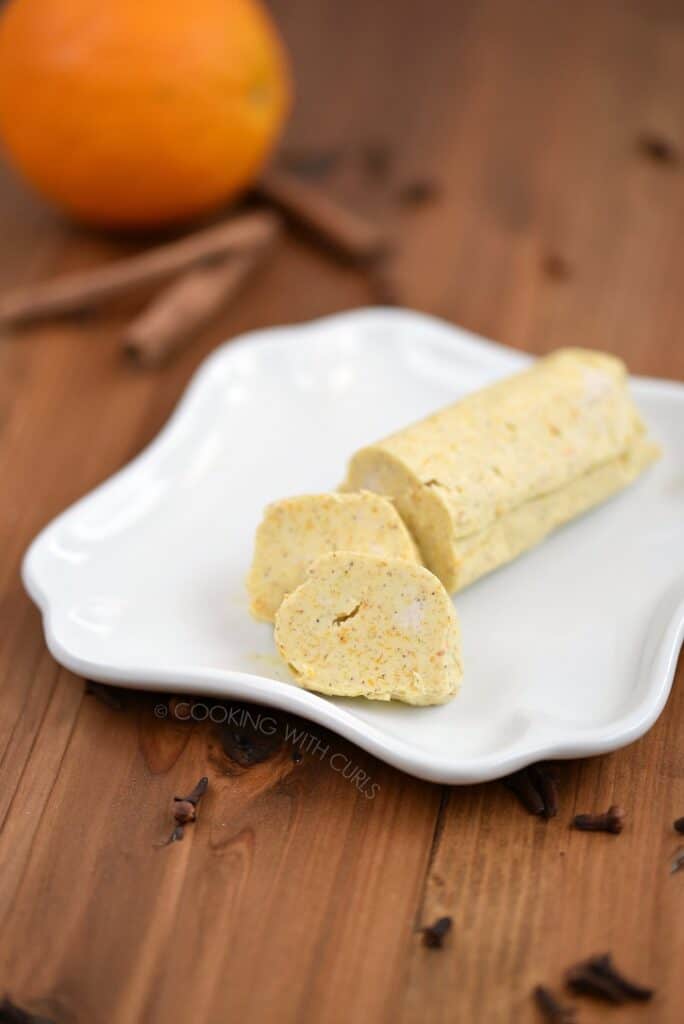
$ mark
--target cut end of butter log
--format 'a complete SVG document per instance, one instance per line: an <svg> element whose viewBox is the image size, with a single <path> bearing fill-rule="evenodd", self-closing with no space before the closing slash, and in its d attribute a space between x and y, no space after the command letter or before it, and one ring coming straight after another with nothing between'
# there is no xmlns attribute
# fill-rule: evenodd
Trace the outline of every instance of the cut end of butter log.
<svg viewBox="0 0 684 1024"><path fill-rule="evenodd" d="M417 549L407 528L390 500L380 495L369 493L324 493L293 497L276 502L268 506L257 532L253 562L247 581L247 588L251 598L250 610L257 619L271 622L284 597L304 581L308 567L319 557L337 550L353 551L419 563Z"/></svg>
<svg viewBox="0 0 684 1024"><path fill-rule="evenodd" d="M306 580L285 598L276 614L275 638L279 651L300 686L327 695L365 698L384 701L397 700L418 706L445 703L458 692L462 676L459 628L453 604L439 580L421 565L398 559L388 559L356 552L338 551L318 559L309 567Z"/></svg>

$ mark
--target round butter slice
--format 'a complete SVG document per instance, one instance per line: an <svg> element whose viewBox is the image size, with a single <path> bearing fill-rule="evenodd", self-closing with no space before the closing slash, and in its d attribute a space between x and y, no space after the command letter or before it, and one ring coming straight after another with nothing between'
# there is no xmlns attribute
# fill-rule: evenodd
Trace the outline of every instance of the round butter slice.
<svg viewBox="0 0 684 1024"><path fill-rule="evenodd" d="M419 563L416 545L390 499L377 494L362 492L357 493L328 493L297 496L275 502L267 507L257 532L253 562L247 581L247 587L251 600L250 610L257 619L271 622L284 597L304 581L308 567L319 557L337 550L354 551Z"/></svg>
<svg viewBox="0 0 684 1024"><path fill-rule="evenodd" d="M441 582L427 569L403 560L378 558L371 555L341 551L320 558L309 568L307 580L285 598L276 615L275 638L280 653L301 686L327 695L362 696L372 700L397 700L416 705L440 704L450 699L458 692L462 676L459 628L453 605Z"/></svg>

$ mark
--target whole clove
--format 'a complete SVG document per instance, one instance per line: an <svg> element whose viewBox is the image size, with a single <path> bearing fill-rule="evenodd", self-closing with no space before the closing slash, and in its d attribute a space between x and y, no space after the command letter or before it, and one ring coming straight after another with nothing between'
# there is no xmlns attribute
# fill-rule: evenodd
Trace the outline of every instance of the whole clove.
<svg viewBox="0 0 684 1024"><path fill-rule="evenodd" d="M113 687L87 679L85 683L84 693L88 696L92 696L101 703L114 710L119 711L123 709L123 702L117 690Z"/></svg>
<svg viewBox="0 0 684 1024"><path fill-rule="evenodd" d="M520 802L530 814L548 819L555 816L558 812L558 798L556 780L551 768L542 764L537 764L521 770L505 778L503 782L517 797Z"/></svg>
<svg viewBox="0 0 684 1024"><path fill-rule="evenodd" d="M679 162L679 155L676 148L672 142L666 138L662 136L650 133L645 133L638 139L637 147L642 156L655 163L674 166Z"/></svg>
<svg viewBox="0 0 684 1024"><path fill-rule="evenodd" d="M543 815L544 807L543 799L535 786L528 769L524 769L509 776L503 780L504 784L514 793L520 802L530 814L539 816Z"/></svg>
<svg viewBox="0 0 684 1024"><path fill-rule="evenodd" d="M629 1001L649 1001L652 997L655 990L631 981L624 977L614 966L610 953L591 957L568 969L566 973L566 983L573 992L586 995L615 1004L622 1004Z"/></svg>
<svg viewBox="0 0 684 1024"><path fill-rule="evenodd" d="M186 797L174 797L174 805L182 805L187 803L196 808L197 805L202 797L206 793L208 786L208 777L202 777L192 791Z"/></svg>
<svg viewBox="0 0 684 1024"><path fill-rule="evenodd" d="M53 1022L44 1017L33 1014L19 1007L12 1002L6 995L0 1004L0 1024L53 1024Z"/></svg>
<svg viewBox="0 0 684 1024"><path fill-rule="evenodd" d="M684 847L677 848L677 850L671 863L670 872L672 874L676 873L684 868Z"/></svg>
<svg viewBox="0 0 684 1024"><path fill-rule="evenodd" d="M574 817L573 824L576 829L583 831L599 831L619 834L623 829L625 817L625 813L623 809L616 805L611 805L607 812L600 814L579 814Z"/></svg>
<svg viewBox="0 0 684 1024"><path fill-rule="evenodd" d="M172 811L176 824L169 838L162 845L169 845L184 838L184 830L186 825L195 821L197 805L208 788L208 777L202 777L194 788L187 796L182 797L174 796L172 806Z"/></svg>
<svg viewBox="0 0 684 1024"><path fill-rule="evenodd" d="M196 820L196 805L187 800L180 800L174 797L174 815L175 819L179 824L183 825Z"/></svg>
<svg viewBox="0 0 684 1024"><path fill-rule="evenodd" d="M562 1004L547 987L537 985L533 991L533 996L537 1006L547 1021L551 1024L572 1024L576 1019L576 1008L566 1004Z"/></svg>
<svg viewBox="0 0 684 1024"><path fill-rule="evenodd" d="M673 822L673 827L679 834L684 834L684 817L680 817Z"/></svg>
<svg viewBox="0 0 684 1024"><path fill-rule="evenodd" d="M555 766L536 764L528 769L532 780L543 801L543 817L549 819L556 816L558 812L557 770Z"/></svg>
<svg viewBox="0 0 684 1024"><path fill-rule="evenodd" d="M611 980L601 976L584 966L569 969L566 975L566 984L575 994L588 996L618 1005L625 1003L628 999Z"/></svg>
<svg viewBox="0 0 684 1024"><path fill-rule="evenodd" d="M452 919L449 915L436 919L434 923L422 929L423 935L423 944L430 948L443 948L444 939L451 929L452 925Z"/></svg>
<svg viewBox="0 0 684 1024"><path fill-rule="evenodd" d="M587 963L591 964L593 970L596 974L608 978L621 989L627 998L638 1001L649 1001L653 995L653 989L649 988L626 979L614 966L611 954L607 953L592 957Z"/></svg>

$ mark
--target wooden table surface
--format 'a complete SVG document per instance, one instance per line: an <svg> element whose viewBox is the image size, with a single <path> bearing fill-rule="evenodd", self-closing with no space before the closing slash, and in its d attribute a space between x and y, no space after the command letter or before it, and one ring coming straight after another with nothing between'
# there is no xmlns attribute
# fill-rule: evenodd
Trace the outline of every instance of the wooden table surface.
<svg viewBox="0 0 684 1024"><path fill-rule="evenodd" d="M50 518L128 461L159 432L200 360L223 338L254 327L302 320L373 301L364 275L335 264L303 240L288 236L269 265L220 319L168 369L139 372L120 357L120 334L141 299L121 301L90 317L41 325L0 341L0 457L3 467L0 668L0 991L60 1024L228 1024L232 1022L524 1022L538 1019L529 994L538 981L560 989L563 968L585 955L610 949L626 971L658 988L652 1005L612 1009L581 999L581 1022L680 1022L684 1013L684 875L668 874L677 841L671 822L684 812L684 687L676 685L665 712L646 738L612 755L560 765L560 816L547 823L527 815L501 783L455 789L414 780L312 725L310 731L365 770L380 790L372 801L314 752L297 763L285 742L260 763L240 765L221 729L156 719L148 695L127 695L118 711L85 694L83 681L57 665L46 651L38 613L22 590L18 570L25 545ZM533 353L575 343L618 353L635 372L681 379L684 374L684 6L676 0L559 4L489 0L364 3L359 0L279 0L274 9L294 55L299 97L287 139L290 146L341 147L346 157L326 188L388 224L400 243L397 275L403 302ZM0 192L0 286L7 287L108 260L136 247L65 226L5 171ZM378 139L393 145L397 183L425 174L442 182L440 198L418 209L400 209L360 174L358 153ZM183 842L156 847L170 828L169 800L207 773L211 788ZM625 806L629 823L620 837L570 831L573 812L605 808L613 800ZM442 913L454 916L453 932L442 951L426 950L416 929Z"/></svg>

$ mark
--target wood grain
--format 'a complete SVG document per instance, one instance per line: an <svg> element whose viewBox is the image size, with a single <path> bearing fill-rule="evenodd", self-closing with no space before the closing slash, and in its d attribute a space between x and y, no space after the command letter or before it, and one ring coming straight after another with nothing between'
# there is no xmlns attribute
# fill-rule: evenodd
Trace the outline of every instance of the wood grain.
<svg viewBox="0 0 684 1024"><path fill-rule="evenodd" d="M223 338L247 329L313 317L370 301L369 281L292 236L260 275L176 362L157 374L137 375L119 357L120 336L137 303L121 298L102 316L37 326L0 341L0 456L4 468L0 523L0 921L0 991L60 1024L224 1024L232 1020L504 1024L538 1020L529 993L539 981L559 990L564 966L610 948L625 971L658 988L653 1005L609 1011L582 999L581 1021L681 1021L684 876L667 873L677 839L670 822L684 812L684 694L680 680L660 721L642 741L609 756L561 766L561 814L547 824L527 816L503 785L445 788L411 780L321 729L302 724L321 744L294 762L288 741L263 762L242 766L226 754L220 730L154 717L155 698L127 693L121 712L83 695L83 682L57 666L45 650L38 614L22 591L17 569L26 543L54 514L126 462L159 431L199 361ZM399 243L394 273L404 302L535 353L573 342L616 351L636 372L683 378L681 267L684 263L684 11L674 0L539 5L531 0L425 0L424 4L277 0L273 7L294 55L299 97L287 143L294 147L341 147L345 156L325 187L353 208L373 215ZM114 260L137 246L69 228L6 174L0 179L0 288L11 287ZM208 773L211 787L182 843L158 847L171 828L170 799ZM574 812L607 807L613 799L626 807L629 822L622 836L577 834L567 827ZM443 186L439 200L414 210L396 203L395 192L415 175L432 176ZM370 140L389 142L395 155L388 183L365 177L359 155ZM441 952L424 948L417 927L442 914L454 916L454 928ZM329 763L333 750L367 773L380 790L371 800ZM639 142L645 133L666 140L676 155L670 162L652 158Z"/></svg>

